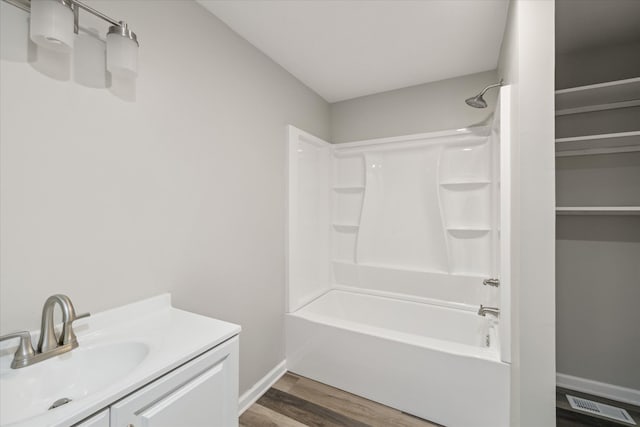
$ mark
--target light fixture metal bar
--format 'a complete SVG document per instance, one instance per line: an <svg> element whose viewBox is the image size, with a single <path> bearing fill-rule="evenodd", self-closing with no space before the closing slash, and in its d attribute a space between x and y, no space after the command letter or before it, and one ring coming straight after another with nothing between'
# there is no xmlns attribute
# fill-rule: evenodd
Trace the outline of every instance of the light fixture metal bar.
<svg viewBox="0 0 640 427"><path fill-rule="evenodd" d="M80 27L79 22L79 7L73 7L74 23L74 32L75 34L79 34Z"/></svg>
<svg viewBox="0 0 640 427"><path fill-rule="evenodd" d="M112 24L117 26L121 26L120 22L87 5L79 1L75 0L66 0L70 3L76 7L84 10ZM31 0L2 0L7 3L27 12L30 12L31 8Z"/></svg>
<svg viewBox="0 0 640 427"><path fill-rule="evenodd" d="M69 0L73 5L86 11L112 24L117 26L121 26L121 23L97 10L79 1L75 0Z"/></svg>

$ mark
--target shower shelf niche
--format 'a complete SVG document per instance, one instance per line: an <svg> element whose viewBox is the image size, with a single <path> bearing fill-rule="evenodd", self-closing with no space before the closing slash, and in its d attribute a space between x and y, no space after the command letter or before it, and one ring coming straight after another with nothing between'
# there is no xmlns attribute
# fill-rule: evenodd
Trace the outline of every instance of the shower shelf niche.
<svg viewBox="0 0 640 427"><path fill-rule="evenodd" d="M440 182L440 185L444 187L449 187L453 188L460 187L478 188L487 185L491 184L491 182L482 180L475 181L469 180L468 181L460 180L461 181L456 181Z"/></svg>

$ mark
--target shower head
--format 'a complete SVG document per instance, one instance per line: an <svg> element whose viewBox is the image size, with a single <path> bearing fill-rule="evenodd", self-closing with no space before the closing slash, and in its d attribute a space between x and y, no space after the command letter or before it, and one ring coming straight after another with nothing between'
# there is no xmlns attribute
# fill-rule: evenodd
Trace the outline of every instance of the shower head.
<svg viewBox="0 0 640 427"><path fill-rule="evenodd" d="M482 95L483 94L479 94L479 95L466 99L465 102L470 106L476 108L486 108L487 104Z"/></svg>
<svg viewBox="0 0 640 427"><path fill-rule="evenodd" d="M490 85L486 87L477 95L469 98L465 100L466 104L472 107L477 108L487 108L487 103L483 97L487 90L491 88L496 87L502 86L503 80L501 79L499 83Z"/></svg>

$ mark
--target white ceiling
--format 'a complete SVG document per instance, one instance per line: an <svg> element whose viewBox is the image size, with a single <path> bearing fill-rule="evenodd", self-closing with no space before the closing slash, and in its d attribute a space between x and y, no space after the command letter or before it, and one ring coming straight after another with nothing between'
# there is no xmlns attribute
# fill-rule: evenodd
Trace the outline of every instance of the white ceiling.
<svg viewBox="0 0 640 427"><path fill-rule="evenodd" d="M557 0L556 5L556 48L559 52L563 52L608 46L627 42L640 40L640 0Z"/></svg>
<svg viewBox="0 0 640 427"><path fill-rule="evenodd" d="M251 43L328 101L333 102L404 87L489 70L496 69L507 14L508 0L341 0L336 1L322 0L293 1L289 0L197 0L205 7Z"/></svg>

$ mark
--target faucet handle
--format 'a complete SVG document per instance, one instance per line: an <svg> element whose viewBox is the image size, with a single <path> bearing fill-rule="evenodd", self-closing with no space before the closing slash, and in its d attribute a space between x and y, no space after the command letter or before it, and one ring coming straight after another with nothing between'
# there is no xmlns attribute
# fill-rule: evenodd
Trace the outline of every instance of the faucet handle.
<svg viewBox="0 0 640 427"><path fill-rule="evenodd" d="M90 312L86 312L75 316L75 319L72 320L77 320L89 317L91 316L91 314Z"/></svg>
<svg viewBox="0 0 640 427"><path fill-rule="evenodd" d="M72 323L77 320L91 316L89 312L80 314L76 316L74 311L74 316L69 319L69 322L63 324L63 326L58 343L59 345L72 344L73 348L77 347L77 338L73 329Z"/></svg>
<svg viewBox="0 0 640 427"><path fill-rule="evenodd" d="M16 338L20 339L19 345L14 354L14 357L11 366L13 368L18 367L25 366L25 362L35 356L35 352L33 347L30 333L27 331L21 331L8 334L0 337L0 341Z"/></svg>

